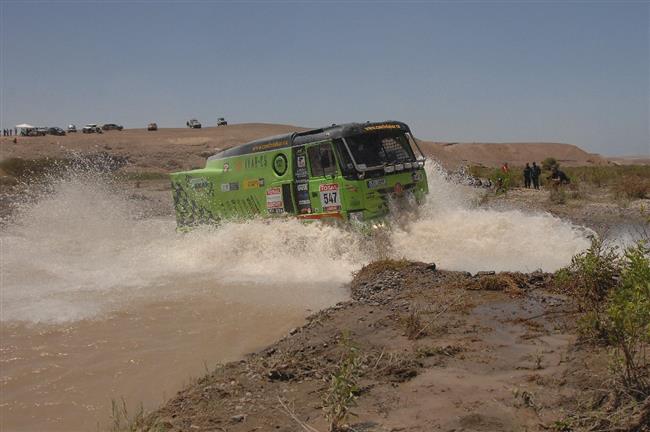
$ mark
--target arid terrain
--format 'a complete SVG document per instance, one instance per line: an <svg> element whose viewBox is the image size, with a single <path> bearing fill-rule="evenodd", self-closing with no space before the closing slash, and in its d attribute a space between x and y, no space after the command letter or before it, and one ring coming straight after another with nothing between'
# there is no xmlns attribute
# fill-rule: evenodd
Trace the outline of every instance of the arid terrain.
<svg viewBox="0 0 650 432"><path fill-rule="evenodd" d="M166 172L203 166L206 157L218 151L258 138L307 129L299 126L254 123L229 125L225 127L211 127L200 129L176 128L164 128L150 132L143 129L128 129L121 131L111 131L100 134L69 134L65 136L17 137L17 143L13 143L13 138L1 137L0 159L19 158L68 157L71 152L88 153L106 152L111 155L128 158L131 170L158 172ZM565 165L600 165L608 163L606 159L569 144L548 143L445 143L424 141L420 140L422 151L449 167L472 164L496 167L505 162L515 166L534 161L540 161L547 157L553 157Z"/></svg>
<svg viewBox="0 0 650 432"><path fill-rule="evenodd" d="M528 263L547 262L566 248L587 243L581 229L613 241L630 242L647 229L650 198L628 197L605 181L598 186L577 177L560 201L546 186L539 191L515 187L501 195L492 190L445 184L431 192L440 200L466 193L473 204L439 209L395 238L385 252L357 258L358 246L342 250L339 242L352 241L344 232L307 230L284 238L297 227L256 225L186 238L174 237L172 204L166 172L203 166L207 155L259 137L303 129L286 125L246 124L202 129L129 130L92 135L1 138L1 160L71 159L76 155L109 155L111 160L125 161L113 180L117 195L92 183L64 182L52 195L63 202L28 208L20 229L9 238L26 251L23 265L42 259L66 258L62 264L23 277L43 277L47 283L26 279L40 289L58 281L81 285L80 298L93 306L89 278L110 279L115 274L123 278L97 292L111 308L77 321L58 323L4 324L2 364L16 375L3 376L2 386L18 398L0 405L9 415L9 430L86 430L96 422L100 430L187 431L328 431L333 378L354 383L346 406L354 413L340 425L343 431L550 431L607 430L645 432L650 431L650 399L621 411L605 347L584 343L578 331L575 299L560 287L553 272L537 271ZM564 166L595 167L612 166L612 162L568 144L536 143L501 144L420 142L424 152L450 170L466 164L492 168L506 161L515 167L552 156ZM11 229L14 204L30 193L29 178L7 170L2 175L1 209ZM265 242L300 244L329 236L335 240L318 243L320 256L307 251L285 255L261 246ZM409 247L427 241L431 249L459 247L437 262L412 258ZM275 271L298 262L317 283ZM77 291L66 292L67 285L52 295L58 307L77 300ZM522 257L525 274L497 268ZM252 279L230 281L229 266L242 273L257 272ZM151 382L149 393L161 392L154 402L140 391L144 378ZM143 267L156 265L164 282L142 273ZM75 214L66 225L59 222L69 206ZM125 382L123 388L87 388ZM133 393L121 404L124 387ZM179 302L179 291L194 293ZM433 227L453 234L430 234ZM141 294L133 286L149 284ZM124 221L135 228L122 232ZM89 390L86 405L78 402ZM143 412L137 402L146 396ZM430 181L443 183L443 174Z"/></svg>

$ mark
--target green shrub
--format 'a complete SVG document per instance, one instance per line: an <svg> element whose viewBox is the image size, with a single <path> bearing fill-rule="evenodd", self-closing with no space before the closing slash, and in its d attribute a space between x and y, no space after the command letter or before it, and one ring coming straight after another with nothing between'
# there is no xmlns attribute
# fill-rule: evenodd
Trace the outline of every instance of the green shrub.
<svg viewBox="0 0 650 432"><path fill-rule="evenodd" d="M490 179L495 187L496 193L499 194L505 193L513 186L512 181L512 174L509 172L505 173L499 169L494 169L491 175Z"/></svg>
<svg viewBox="0 0 650 432"><path fill-rule="evenodd" d="M358 382L360 375L361 359L359 355L359 349L353 345L347 333L343 333L340 344L343 350L338 368L330 377L330 385L328 390L323 399L323 409L327 420L329 424L329 431L334 432L342 430L347 419L352 414L351 409L356 406L357 395L359 390L358 386Z"/></svg>
<svg viewBox="0 0 650 432"><path fill-rule="evenodd" d="M625 387L633 392L640 400L650 395L649 366L646 351L650 343L650 261L649 257L650 251L642 241L637 246L626 249L625 256L620 282L610 294L607 302L605 327L611 344L615 351L614 355L620 376Z"/></svg>
<svg viewBox="0 0 650 432"><path fill-rule="evenodd" d="M548 171L552 169L554 167L559 167L559 164L555 158L551 157L548 157L543 160L541 164L543 170Z"/></svg>
<svg viewBox="0 0 650 432"><path fill-rule="evenodd" d="M557 272L555 278L556 284L572 297L582 314L578 322L578 329L582 335L609 344L615 370L625 390L637 400L642 400L650 395L650 363L647 354L650 343L650 249L643 240L633 247L626 248L623 258L617 254L617 249L603 246L602 242L595 240L587 251L575 256L569 266Z"/></svg>
<svg viewBox="0 0 650 432"><path fill-rule="evenodd" d="M592 324L585 326L586 323L581 320L581 324L584 328L583 335L602 338L604 334L601 327L603 310L605 306L605 301L610 292L616 285L616 279L620 271L620 259L615 248L606 247L600 239L594 239L589 249L573 257L570 265L556 273L556 284L564 291L574 299L579 310L584 314L583 318Z"/></svg>

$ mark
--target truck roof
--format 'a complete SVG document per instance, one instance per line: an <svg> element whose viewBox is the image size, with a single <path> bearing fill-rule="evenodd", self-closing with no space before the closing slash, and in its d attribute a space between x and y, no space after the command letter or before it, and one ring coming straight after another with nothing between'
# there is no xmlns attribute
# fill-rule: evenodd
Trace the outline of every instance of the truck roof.
<svg viewBox="0 0 650 432"><path fill-rule="evenodd" d="M357 123L348 123L321 128L272 136L256 140L224 150L208 158L208 160L216 160L231 157L289 147L297 146L329 139L334 139L385 130L398 130L404 132L410 132L409 126L402 122L392 121Z"/></svg>

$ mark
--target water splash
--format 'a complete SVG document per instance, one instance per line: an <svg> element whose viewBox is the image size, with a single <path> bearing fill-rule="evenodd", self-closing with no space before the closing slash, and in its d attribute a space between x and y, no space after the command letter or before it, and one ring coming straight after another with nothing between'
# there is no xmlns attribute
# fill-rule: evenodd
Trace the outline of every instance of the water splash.
<svg viewBox="0 0 650 432"><path fill-rule="evenodd" d="M441 167L432 162L427 171L430 191L427 201L419 210L418 219L393 231L392 242L395 252L409 259L437 263L441 268L474 272L481 270L514 271L533 271L537 269L553 271L567 264L573 255L589 247L588 235L592 232L546 213L530 213L518 210L502 210L479 208L478 204L482 191L471 187L445 181L445 174Z"/></svg>
<svg viewBox="0 0 650 432"><path fill-rule="evenodd" d="M334 226L318 224L304 224L295 220L255 220L242 223L228 223L216 228L201 228L186 234L177 233L172 218L144 218L141 206L129 198L117 183L84 170L72 171L68 176L52 180L50 188L35 201L22 205L0 235L2 244L2 321L63 322L90 318L123 308L135 301L152 301L190 295L197 289L235 290L242 285L259 287L250 294L252 301L270 301L275 293L284 301L311 307L323 306L341 298L342 286L351 279L352 272L375 257L372 244L356 233ZM530 214L520 211L501 211L476 208L479 193L475 189L447 182L438 166L431 164L428 169L430 195L416 218L387 234L391 256L437 263L442 268L464 270L531 270L539 268L550 271L568 263L572 255L588 246L588 240L579 228L548 214Z"/></svg>

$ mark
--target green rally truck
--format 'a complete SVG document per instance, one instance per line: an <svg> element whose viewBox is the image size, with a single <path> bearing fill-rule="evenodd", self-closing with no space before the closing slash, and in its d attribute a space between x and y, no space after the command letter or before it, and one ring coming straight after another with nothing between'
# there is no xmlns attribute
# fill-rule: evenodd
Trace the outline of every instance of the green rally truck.
<svg viewBox="0 0 650 432"><path fill-rule="evenodd" d="M303 219L317 219L330 218L358 222L372 221L387 216L391 210L405 203L418 205L429 190L424 168L425 158L406 124L398 121L386 121L375 123L350 123L260 139L219 152L208 159L205 168L171 174L172 191L178 227L183 228L203 224L214 224L226 220L260 217L274 217L293 216Z"/></svg>

